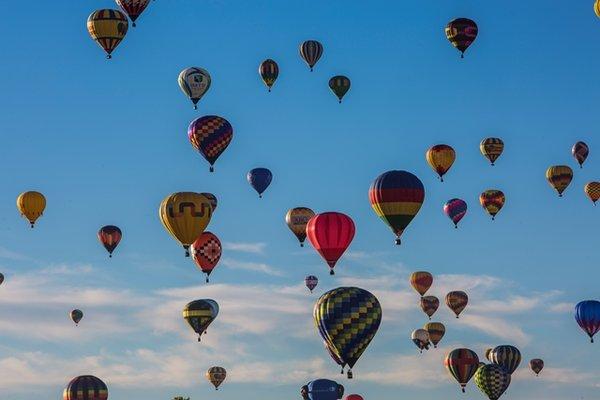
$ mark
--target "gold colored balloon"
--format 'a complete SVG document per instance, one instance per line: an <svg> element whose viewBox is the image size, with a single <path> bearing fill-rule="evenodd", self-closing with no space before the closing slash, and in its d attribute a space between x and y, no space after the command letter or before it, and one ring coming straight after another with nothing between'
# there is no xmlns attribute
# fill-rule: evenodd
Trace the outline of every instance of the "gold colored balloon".
<svg viewBox="0 0 600 400"><path fill-rule="evenodd" d="M36 221L42 215L44 210L46 206L46 200L44 196L40 193L36 191L29 191L20 194L17 199L17 207L23 217L30 221L31 227L32 229Z"/></svg>

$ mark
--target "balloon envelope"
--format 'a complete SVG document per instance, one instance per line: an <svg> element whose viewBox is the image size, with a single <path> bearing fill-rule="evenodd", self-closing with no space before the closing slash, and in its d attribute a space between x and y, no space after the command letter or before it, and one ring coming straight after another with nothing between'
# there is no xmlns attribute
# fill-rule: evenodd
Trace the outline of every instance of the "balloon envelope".
<svg viewBox="0 0 600 400"><path fill-rule="evenodd" d="M219 157L229 145L233 137L233 129L230 123L222 117L210 115L198 118L191 122L188 128L188 137L192 145L210 164L210 172L214 171L214 164Z"/></svg>
<svg viewBox="0 0 600 400"><path fill-rule="evenodd" d="M42 216L46 206L46 200L43 194L39 192L35 191L29 191L20 194L17 199L16 203L20 214L30 222L32 228L39 217Z"/></svg>
<svg viewBox="0 0 600 400"><path fill-rule="evenodd" d="M306 228L309 220L315 215L314 211L309 208L305 207L296 207L288 211L286 215L286 223L289 228L292 232L297 238L300 243L300 246L303 247L306 236Z"/></svg>
<svg viewBox="0 0 600 400"><path fill-rule="evenodd" d="M578 324L585 333L589 336L592 343L594 342L593 336L600 331L600 302L595 300L586 300L577 304L575 308L575 318Z"/></svg>
<svg viewBox="0 0 600 400"><path fill-rule="evenodd" d="M120 242L122 237L122 233L120 229L116 226L110 225L101 227L97 234L98 239L108 252L111 258L114 251Z"/></svg>
<svg viewBox="0 0 600 400"><path fill-rule="evenodd" d="M247 179L250 184L256 191L259 195L260 198L264 192L269 186L272 180L272 174L270 170L266 168L254 168L247 173Z"/></svg>
<svg viewBox="0 0 600 400"><path fill-rule="evenodd" d="M277 79L279 74L279 69L278 65L275 61L271 59L267 59L260 64L259 69L259 74L267 87L269 92L271 91L272 87Z"/></svg>
<svg viewBox="0 0 600 400"><path fill-rule="evenodd" d="M502 367L511 375L518 367L521 361L521 354L519 350L515 347L510 345L502 345L496 347L490 352L489 357L490 361L494 364L498 365Z"/></svg>
<svg viewBox="0 0 600 400"><path fill-rule="evenodd" d="M464 57L464 53L467 49L476 39L478 32L477 24L473 20L466 18L457 18L448 23L445 29L446 36L450 43L461 52L461 58Z"/></svg>
<svg viewBox="0 0 600 400"><path fill-rule="evenodd" d="M486 395L489 400L495 400L499 399L509 386L511 381L511 375L501 367L495 364L488 364L478 368L475 374L475 382L480 391Z"/></svg>
<svg viewBox="0 0 600 400"><path fill-rule="evenodd" d="M430 166L438 175L441 181L443 182L443 176L446 174L453 164L455 162L456 154L454 150L451 146L443 144L439 144L432 147L426 152L426 159Z"/></svg>
<svg viewBox="0 0 600 400"><path fill-rule="evenodd" d="M108 400L108 389L105 383L97 377L90 375L84 375L73 378L65 388L63 392L63 400L79 400L83 399L88 400Z"/></svg>
<svg viewBox="0 0 600 400"><path fill-rule="evenodd" d="M464 394L465 390L465 387L468 382L473 376L479 367L479 360L477 354L472 350L465 348L460 348L451 351L446 357L444 363L447 369L460 385Z"/></svg>
<svg viewBox="0 0 600 400"><path fill-rule="evenodd" d="M336 212L324 212L326 213L317 214L308 221L306 231L309 241L315 249L327 263L330 269L330 274L333 274L333 269L338 261L352 241L355 233L355 227L354 223L350 217L342 213Z"/></svg>
<svg viewBox="0 0 600 400"><path fill-rule="evenodd" d="M433 283L433 278L432 274L426 271L416 271L411 274L410 281L412 288L419 293L422 297L429 289Z"/></svg>
<svg viewBox="0 0 600 400"><path fill-rule="evenodd" d="M190 302L183 308L183 317L186 321L198 335L198 342L201 336L218 315L219 309L217 302L211 299L201 299Z"/></svg>
<svg viewBox="0 0 600 400"><path fill-rule="evenodd" d="M466 293L462 291L452 291L447 294L445 299L447 305L455 314L458 319L460 314L464 310L467 305L468 301L468 297Z"/></svg>
<svg viewBox="0 0 600 400"><path fill-rule="evenodd" d="M467 204L464 200L455 198L448 201L444 204L443 210L445 214L449 217L454 224L456 229L458 226L458 224L466 214L467 210Z"/></svg>
<svg viewBox="0 0 600 400"><path fill-rule="evenodd" d="M342 398L344 391L344 387L336 382L328 379L317 379L308 383L302 387L301 393L304 400L338 400Z"/></svg>
<svg viewBox="0 0 600 400"><path fill-rule="evenodd" d="M209 368L205 375L207 379L215 388L217 391L219 386L223 383L226 378L226 372L225 368L217 366L212 366L214 367Z"/></svg>
<svg viewBox="0 0 600 400"><path fill-rule="evenodd" d="M495 165L495 162L500 156L503 152L504 148L504 142L499 138L491 138L491 137L483 140L480 144L480 150L483 155L489 160L492 166Z"/></svg>
<svg viewBox="0 0 600 400"><path fill-rule="evenodd" d="M556 165L548 168L546 172L546 177L550 185L556 190L560 197L562 197L563 193L568 186L571 182L573 177L573 173L572 169L568 166L562 165Z"/></svg>
<svg viewBox="0 0 600 400"><path fill-rule="evenodd" d="M216 267L222 255L222 247L219 238L211 232L204 232L191 244L190 252L195 263L202 272L206 274L206 282L208 283L210 274Z"/></svg>
<svg viewBox="0 0 600 400"><path fill-rule="evenodd" d="M211 84L211 76L205 69L196 67L190 67L181 71L178 77L178 84L183 92L192 102L194 106L194 109L197 109L197 104L200 100L210 88Z"/></svg>
<svg viewBox="0 0 600 400"><path fill-rule="evenodd" d="M112 56L112 53L124 38L128 30L128 21L126 15L119 10L107 9L102 9L93 12L88 18L87 23L87 28L90 35L106 53L109 60Z"/></svg>
<svg viewBox="0 0 600 400"><path fill-rule="evenodd" d="M572 150L572 154L582 169L583 164L586 160L589 154L589 148L586 143L582 142L583 141L579 141L573 146Z"/></svg>
<svg viewBox="0 0 600 400"><path fill-rule="evenodd" d="M132 22L132 26L136 28L136 20L143 12L149 4L151 0L116 0L116 2L124 12L128 15Z"/></svg>
<svg viewBox="0 0 600 400"><path fill-rule="evenodd" d="M323 47L321 43L315 40L307 40L300 45L300 55L309 67L312 72L314 67L321 57L323 53Z"/></svg>

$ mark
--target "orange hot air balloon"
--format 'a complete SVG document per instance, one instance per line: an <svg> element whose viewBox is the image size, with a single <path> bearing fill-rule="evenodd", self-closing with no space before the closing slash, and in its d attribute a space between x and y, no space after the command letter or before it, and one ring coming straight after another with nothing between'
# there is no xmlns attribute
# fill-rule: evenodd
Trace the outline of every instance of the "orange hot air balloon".
<svg viewBox="0 0 600 400"><path fill-rule="evenodd" d="M455 161L456 154L453 148L448 145L442 144L431 147L426 153L426 159L429 164L434 171L438 174L441 181L443 182L443 177L451 167Z"/></svg>
<svg viewBox="0 0 600 400"><path fill-rule="evenodd" d="M584 190L584 191L588 198L592 201L595 206L597 202L600 198L600 182L590 182L585 185Z"/></svg>
<svg viewBox="0 0 600 400"><path fill-rule="evenodd" d="M461 291L452 291L447 294L445 300L447 305L455 314L458 319L460 314L464 310L468 303L468 296L465 292Z"/></svg>
<svg viewBox="0 0 600 400"><path fill-rule="evenodd" d="M17 207L22 216L28 220L33 228L36 221L43 213L45 209L46 205L46 200L43 194L35 191L29 191L20 194L17 199Z"/></svg>
<svg viewBox="0 0 600 400"><path fill-rule="evenodd" d="M486 211L492 218L492 220L495 220L495 217L498 213L503 207L505 203L505 196L503 192L499 190L494 189L490 189L483 192L480 196L480 203Z"/></svg>
<svg viewBox="0 0 600 400"><path fill-rule="evenodd" d="M428 291L431 286L433 282L433 276L429 272L423 271L419 271L412 273L410 278L410 282L413 288L422 296Z"/></svg>
<svg viewBox="0 0 600 400"><path fill-rule="evenodd" d="M550 185L556 190L560 197L562 198L564 190L568 187L571 182L573 177L573 173L572 169L568 166L562 165L558 165L549 167L546 172L546 177Z"/></svg>

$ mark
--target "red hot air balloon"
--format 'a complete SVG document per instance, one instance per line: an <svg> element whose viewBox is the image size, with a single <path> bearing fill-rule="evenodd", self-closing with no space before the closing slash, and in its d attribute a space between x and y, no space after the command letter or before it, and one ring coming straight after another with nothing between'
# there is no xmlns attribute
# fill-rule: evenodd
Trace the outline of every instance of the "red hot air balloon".
<svg viewBox="0 0 600 400"><path fill-rule="evenodd" d="M362 396L357 394L350 394L346 396L344 400L364 400Z"/></svg>
<svg viewBox="0 0 600 400"><path fill-rule="evenodd" d="M355 233L355 226L353 220L348 216L342 213L334 212L325 212L314 216L307 223L306 231L309 241L330 267L330 274L334 275L334 268L337 262L351 243Z"/></svg>
<svg viewBox="0 0 600 400"><path fill-rule="evenodd" d="M209 276L217 265L222 254L222 247L219 238L211 232L203 232L195 241L191 246L190 252L194 261L199 269L206 274L206 282L209 283Z"/></svg>
<svg viewBox="0 0 600 400"><path fill-rule="evenodd" d="M105 248L109 253L109 257L112 257L112 254L118 245L122 237L122 231L116 226L108 225L103 227L98 231L97 235L99 240Z"/></svg>
<svg viewBox="0 0 600 400"><path fill-rule="evenodd" d="M188 137L192 145L210 164L210 172L214 172L214 164L220 155L223 153L230 143L233 137L233 128L227 120L221 117L212 115L198 118L191 122L188 128Z"/></svg>

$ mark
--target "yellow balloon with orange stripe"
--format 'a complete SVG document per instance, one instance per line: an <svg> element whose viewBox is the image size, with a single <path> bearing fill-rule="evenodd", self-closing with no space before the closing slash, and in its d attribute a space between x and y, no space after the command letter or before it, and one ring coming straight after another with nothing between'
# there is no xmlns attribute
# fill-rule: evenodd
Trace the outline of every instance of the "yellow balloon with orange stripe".
<svg viewBox="0 0 600 400"><path fill-rule="evenodd" d="M587 196L593 203L595 205L598 200L600 200L600 182L590 182L585 185L584 190L584 191Z"/></svg>
<svg viewBox="0 0 600 400"><path fill-rule="evenodd" d="M107 58L110 59L112 53L124 38L128 30L128 20L126 15L119 10L109 9L102 9L93 12L88 18L87 23L87 28L90 35L107 54Z"/></svg>
<svg viewBox="0 0 600 400"><path fill-rule="evenodd" d="M176 240L180 242L186 251L186 257L189 257L189 247L204 231L210 222L212 214L212 207L209 199L200 193L188 192L179 192L167 196L162 202L159 208L159 216L162 223L165 228Z"/></svg>
<svg viewBox="0 0 600 400"><path fill-rule="evenodd" d="M33 228L36 221L43 213L45 209L46 205L46 200L43 194L36 191L27 191L19 195L16 202L18 209L22 216L28 220Z"/></svg>
<svg viewBox="0 0 600 400"><path fill-rule="evenodd" d="M562 197L563 193L568 186L571 182L573 177L573 171L569 166L561 165L549 167L546 172L546 177L550 185L556 190L560 197Z"/></svg>
<svg viewBox="0 0 600 400"><path fill-rule="evenodd" d="M438 174L441 181L443 182L443 177L448 171L454 163L456 158L456 154L454 150L451 146L443 144L432 146L426 153L426 159L429 164L434 171Z"/></svg>

